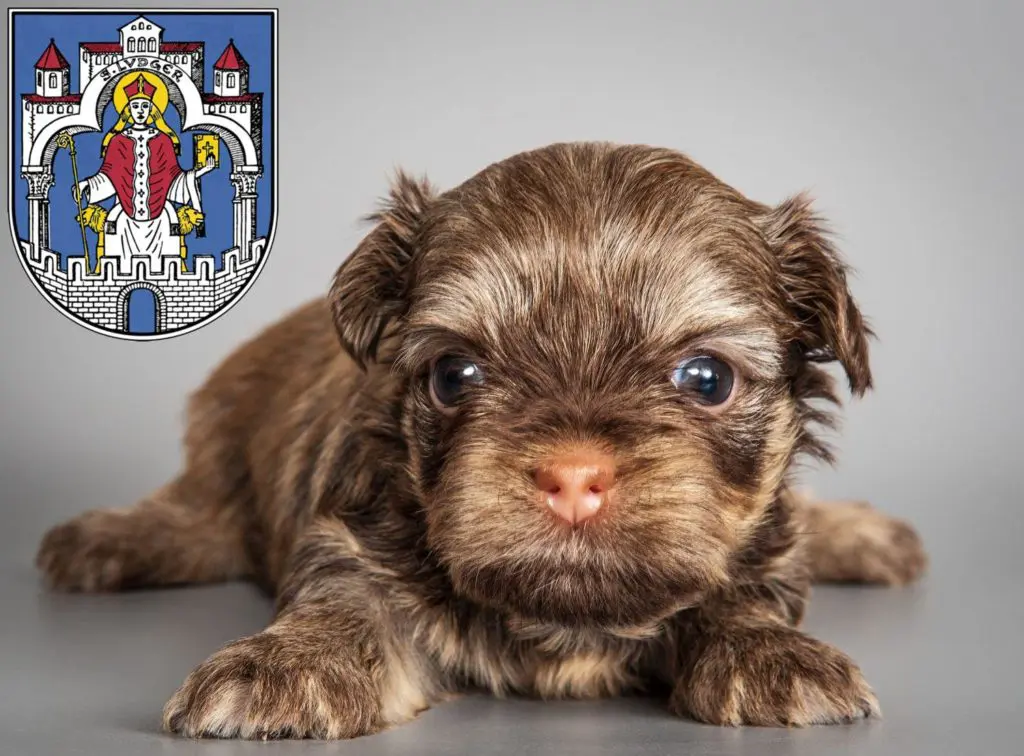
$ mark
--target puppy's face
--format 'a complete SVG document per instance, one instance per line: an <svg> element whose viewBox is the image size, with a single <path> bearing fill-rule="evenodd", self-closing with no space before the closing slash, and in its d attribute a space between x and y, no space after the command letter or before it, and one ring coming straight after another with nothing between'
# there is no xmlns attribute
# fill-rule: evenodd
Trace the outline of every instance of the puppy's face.
<svg viewBox="0 0 1024 756"><path fill-rule="evenodd" d="M747 200L677 153L649 148L583 144L557 146L500 162L440 198L423 185L400 181L378 227L339 272L332 295L342 341L359 361L380 360L404 376L403 414L411 478L426 513L428 543L449 571L457 592L526 619L617 627L642 625L666 616L729 580L733 560L753 539L795 453L809 443L807 398L828 392L827 382L804 358L809 352L843 359L855 390L867 388L866 331L846 289L843 270L799 200L773 211Z"/></svg>

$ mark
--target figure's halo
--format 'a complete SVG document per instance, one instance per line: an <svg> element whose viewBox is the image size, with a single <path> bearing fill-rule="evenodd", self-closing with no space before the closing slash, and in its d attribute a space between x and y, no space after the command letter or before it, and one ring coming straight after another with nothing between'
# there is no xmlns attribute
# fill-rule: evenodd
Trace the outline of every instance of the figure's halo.
<svg viewBox="0 0 1024 756"><path fill-rule="evenodd" d="M136 81L140 75L150 84L156 88L153 98L153 104L161 113L165 113L168 102L168 94L167 87L157 75L143 71L133 71L121 77L118 81L113 92L113 105L117 113L122 113L127 103L127 97L122 89L132 81Z"/></svg>

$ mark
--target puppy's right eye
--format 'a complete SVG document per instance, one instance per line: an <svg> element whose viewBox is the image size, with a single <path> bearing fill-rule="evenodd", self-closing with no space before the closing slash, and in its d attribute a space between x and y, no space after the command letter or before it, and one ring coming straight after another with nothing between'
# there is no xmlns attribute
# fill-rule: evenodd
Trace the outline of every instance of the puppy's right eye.
<svg viewBox="0 0 1024 756"><path fill-rule="evenodd" d="M444 356L435 361L431 369L430 382L430 390L431 398L437 409L446 414L453 414L457 405L469 387L483 384L483 374L479 367L469 359L456 356Z"/></svg>
<svg viewBox="0 0 1024 756"><path fill-rule="evenodd" d="M712 356L699 356L683 360L672 373L672 382L679 389L692 395L699 404L710 407L724 405L733 394L736 381L734 372L728 364Z"/></svg>

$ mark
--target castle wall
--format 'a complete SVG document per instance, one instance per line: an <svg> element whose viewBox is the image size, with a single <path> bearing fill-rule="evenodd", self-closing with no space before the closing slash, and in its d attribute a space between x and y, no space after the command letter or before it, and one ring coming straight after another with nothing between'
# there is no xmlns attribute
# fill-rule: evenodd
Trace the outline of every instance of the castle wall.
<svg viewBox="0 0 1024 756"><path fill-rule="evenodd" d="M215 304L217 309L233 298L243 287L254 273L265 251L266 239L262 238L253 241L251 247L253 252L252 256L244 262L239 263L240 253L237 247L225 253L223 270L218 273Z"/></svg>
<svg viewBox="0 0 1024 756"><path fill-rule="evenodd" d="M56 301L89 322L107 329L124 332L127 328L127 301L132 289L147 288L153 291L159 306L159 330L174 330L192 325L208 316L235 297L255 272L266 246L266 238L253 241L253 258L241 263L239 248L233 248L223 253L223 269L215 272L213 256L196 256L193 271L182 272L179 258L168 258L152 269L147 257L134 257L127 271L118 270L118 260L111 258L101 259L98 272L90 274L86 272L86 261L80 257L69 258L67 271L59 270L58 254L44 249L38 263L28 255L32 245L26 241L21 242L22 251L39 281Z"/></svg>
<svg viewBox="0 0 1024 756"><path fill-rule="evenodd" d="M41 259L38 263L31 259L30 253L32 249L31 243L25 240L20 240L21 252L28 260L38 280L54 299L64 306L68 304L67 278L65 272L59 269L58 254L48 250L43 250Z"/></svg>

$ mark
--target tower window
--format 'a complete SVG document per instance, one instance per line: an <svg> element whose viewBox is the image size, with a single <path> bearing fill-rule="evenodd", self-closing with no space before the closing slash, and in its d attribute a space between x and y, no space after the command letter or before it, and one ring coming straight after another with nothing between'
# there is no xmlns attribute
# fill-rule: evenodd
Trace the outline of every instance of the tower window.
<svg viewBox="0 0 1024 756"><path fill-rule="evenodd" d="M37 87L42 87L43 83L43 75L41 71L37 71Z"/></svg>
<svg viewBox="0 0 1024 756"><path fill-rule="evenodd" d="M49 75L49 88L57 88L58 86L57 74L51 72Z"/></svg>
<svg viewBox="0 0 1024 756"><path fill-rule="evenodd" d="M227 73L227 88L234 88L236 84L236 75L233 73Z"/></svg>
<svg viewBox="0 0 1024 756"><path fill-rule="evenodd" d="M221 86L222 82L222 75L220 71L216 72L216 86Z"/></svg>
<svg viewBox="0 0 1024 756"><path fill-rule="evenodd" d="M127 44L127 51L132 53L135 52L135 40L133 37L129 37Z"/></svg>

